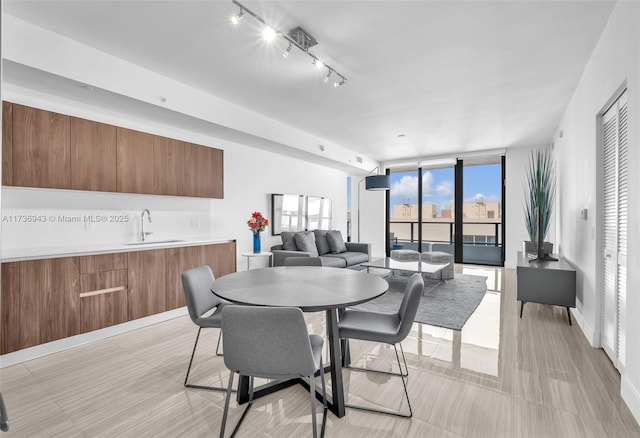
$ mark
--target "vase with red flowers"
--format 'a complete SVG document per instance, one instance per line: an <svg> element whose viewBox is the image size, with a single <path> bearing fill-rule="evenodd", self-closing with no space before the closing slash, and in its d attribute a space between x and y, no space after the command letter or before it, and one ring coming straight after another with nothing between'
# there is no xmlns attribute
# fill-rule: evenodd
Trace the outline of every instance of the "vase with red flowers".
<svg viewBox="0 0 640 438"><path fill-rule="evenodd" d="M253 253L260 253L261 249L260 232L264 230L269 223L269 220L263 216L261 212L253 212L250 219L247 222L248 225L253 234Z"/></svg>

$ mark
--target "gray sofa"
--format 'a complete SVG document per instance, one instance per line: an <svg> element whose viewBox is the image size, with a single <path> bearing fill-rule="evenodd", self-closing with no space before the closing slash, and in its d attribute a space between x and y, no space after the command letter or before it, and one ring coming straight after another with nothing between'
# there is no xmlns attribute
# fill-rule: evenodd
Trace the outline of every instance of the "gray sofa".
<svg viewBox="0 0 640 438"><path fill-rule="evenodd" d="M319 230L315 230L312 232L306 232L292 233L284 232L280 234L284 244L272 246L271 251L273 254L273 266L283 266L285 258L292 257L319 257L322 261L323 266L328 267L338 267L343 268L353 266L370 260L371 256L371 245L367 243L363 243L345 242L341 241L341 234L335 231ZM296 234L303 234L304 239L294 237ZM336 236L338 241L337 245L330 245L329 241L335 244ZM327 239L327 233L332 233L331 237ZM304 244L303 240L306 240L307 245ZM340 245L342 242L344 246Z"/></svg>

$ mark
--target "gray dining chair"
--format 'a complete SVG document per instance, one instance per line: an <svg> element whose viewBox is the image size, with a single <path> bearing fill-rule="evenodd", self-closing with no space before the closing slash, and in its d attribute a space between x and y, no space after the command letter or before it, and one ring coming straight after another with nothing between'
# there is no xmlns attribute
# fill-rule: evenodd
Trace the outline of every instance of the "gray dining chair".
<svg viewBox="0 0 640 438"><path fill-rule="evenodd" d="M393 345L399 369L399 373L346 366L349 369L395 375L401 377L409 410L409 414L401 412L347 404L347 407L362 410L412 418L412 411L407 390L406 381L408 370L401 343L408 335L414 322L424 286L424 282L420 274L414 273L408 280L399 309L396 313L385 313L348 308L341 312L338 328L339 336L342 340L356 339L366 341L386 343ZM397 345L400 345L404 366L403 370L398 352Z"/></svg>
<svg viewBox="0 0 640 438"><path fill-rule="evenodd" d="M234 373L249 377L249 401L231 436L236 434L253 402L253 377L281 380L299 378L307 380L310 390L313 437L318 437L315 404L315 391L314 374L319 371L321 377L323 396L323 417L320 436L324 436L327 411L326 391L322 360L323 336L308 333L302 311L296 307L269 307L229 305L222 310L222 328L225 338L225 348L224 361L231 374L229 380L220 432L220 438L224 437Z"/></svg>
<svg viewBox="0 0 640 438"><path fill-rule="evenodd" d="M218 353L222 334L221 325L221 321L222 309L229 303L222 300L211 292L211 288L215 280L212 270L209 266L204 265L183 272L181 278L189 315L194 324L198 326L198 330L189 364L184 382L185 387L213 390L226 391L226 387L218 387L189 384L188 379L196 351L200 334L203 328L216 328L220 329L216 349L216 355L222 356ZM203 316L211 311L214 310L210 315Z"/></svg>
<svg viewBox="0 0 640 438"><path fill-rule="evenodd" d="M323 260L319 257L287 257L284 261L284 266L323 266Z"/></svg>

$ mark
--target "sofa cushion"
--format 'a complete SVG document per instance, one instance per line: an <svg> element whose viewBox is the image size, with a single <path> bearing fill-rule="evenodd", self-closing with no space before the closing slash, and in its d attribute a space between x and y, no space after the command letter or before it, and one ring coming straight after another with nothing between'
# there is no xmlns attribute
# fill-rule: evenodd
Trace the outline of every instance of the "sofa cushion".
<svg viewBox="0 0 640 438"><path fill-rule="evenodd" d="M343 259L346 263L346 266L351 266L368 261L369 257L367 253L357 252L353 252L350 251L337 254L327 254L321 257L324 259L334 258Z"/></svg>
<svg viewBox="0 0 640 438"><path fill-rule="evenodd" d="M343 239L340 231L336 230L330 230L326 235L328 243L332 253L335 254L343 253L347 251L347 249Z"/></svg>
<svg viewBox="0 0 640 438"><path fill-rule="evenodd" d="M318 252L319 255L323 255L331 252L327 239L327 230L319 230L314 230L315 241Z"/></svg>
<svg viewBox="0 0 640 438"><path fill-rule="evenodd" d="M318 253L313 232L301 232L295 233L294 240L295 238L295 243L299 251L308 252L311 257L317 257Z"/></svg>
<svg viewBox="0 0 640 438"><path fill-rule="evenodd" d="M347 265L345 260L344 259L331 254L326 254L322 256L319 258L323 260L322 261L324 267L330 267L345 268Z"/></svg>
<svg viewBox="0 0 640 438"><path fill-rule="evenodd" d="M293 251L297 251L298 249L295 242L295 232L283 232L285 231L281 232L282 245L284 250Z"/></svg>

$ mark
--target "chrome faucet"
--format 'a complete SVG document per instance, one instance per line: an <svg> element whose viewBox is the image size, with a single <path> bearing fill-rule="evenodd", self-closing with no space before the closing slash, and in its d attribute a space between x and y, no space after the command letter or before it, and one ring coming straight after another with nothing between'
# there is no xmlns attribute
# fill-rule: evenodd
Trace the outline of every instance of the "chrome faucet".
<svg viewBox="0 0 640 438"><path fill-rule="evenodd" d="M146 211L149 223L151 223L151 217L150 212L147 208L142 211L141 222L141 239L143 242L145 241L147 236L149 236L154 233L152 232L145 232L144 229L144 219L145 213Z"/></svg>

